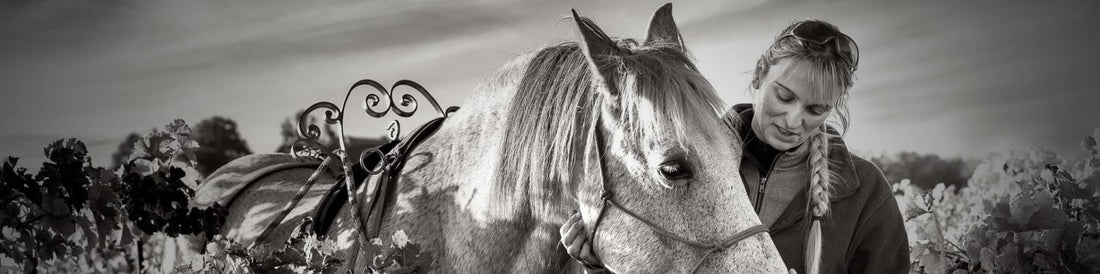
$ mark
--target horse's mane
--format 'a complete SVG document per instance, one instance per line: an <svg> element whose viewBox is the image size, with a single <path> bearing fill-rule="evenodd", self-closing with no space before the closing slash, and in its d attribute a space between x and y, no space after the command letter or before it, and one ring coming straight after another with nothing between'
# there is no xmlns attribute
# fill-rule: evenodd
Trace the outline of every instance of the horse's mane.
<svg viewBox="0 0 1100 274"><path fill-rule="evenodd" d="M591 71L579 44L570 42L544 48L531 57L507 112L500 159L491 195L497 206L539 217L549 217L567 204L563 199L563 193L572 193L573 188L584 176L582 169L585 147L593 136L588 133L597 116L599 94L592 84ZM661 130L673 129L679 146L685 146L685 121L703 121L716 118L726 108L709 83L705 80L685 53L673 45L655 44L640 45L631 39L616 41L626 54L622 56L598 56L596 63L609 66L617 73L606 80L619 90L620 112L616 132L633 134L622 139L655 146Z"/></svg>

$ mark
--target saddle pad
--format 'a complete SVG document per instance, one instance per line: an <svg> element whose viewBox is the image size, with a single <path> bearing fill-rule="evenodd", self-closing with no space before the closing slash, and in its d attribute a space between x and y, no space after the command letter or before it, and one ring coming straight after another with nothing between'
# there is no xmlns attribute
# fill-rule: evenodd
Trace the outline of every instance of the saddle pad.
<svg viewBox="0 0 1100 274"><path fill-rule="evenodd" d="M290 154L254 154L239 158L226 164L204 179L205 183L200 183L189 206L201 208L206 208L216 203L227 206L237 197L240 191L248 186L248 181L260 178L264 175L274 172L272 167L293 168L316 168L320 165L320 161L304 162L297 162Z"/></svg>

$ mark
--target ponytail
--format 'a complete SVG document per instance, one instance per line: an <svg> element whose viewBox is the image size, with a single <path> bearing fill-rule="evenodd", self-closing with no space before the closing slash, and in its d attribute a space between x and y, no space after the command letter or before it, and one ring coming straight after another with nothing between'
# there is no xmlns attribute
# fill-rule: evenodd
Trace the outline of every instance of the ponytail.
<svg viewBox="0 0 1100 274"><path fill-rule="evenodd" d="M811 174L810 187L808 192L809 196L811 218L812 222L807 240L805 261L806 269L806 273L813 274L820 273L822 246L821 220L829 210L829 194L831 186L829 166L828 165L828 135L823 124L819 133L810 139L811 148L809 158L809 162L811 165Z"/></svg>

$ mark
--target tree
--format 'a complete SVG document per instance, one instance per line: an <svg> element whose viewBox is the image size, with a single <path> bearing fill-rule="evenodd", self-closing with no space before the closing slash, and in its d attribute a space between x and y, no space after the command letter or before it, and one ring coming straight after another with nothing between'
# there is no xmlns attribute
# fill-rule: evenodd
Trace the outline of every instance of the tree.
<svg viewBox="0 0 1100 274"><path fill-rule="evenodd" d="M193 139L199 143L199 150L196 152L197 162L196 170L200 173L200 176L205 177L228 162L238 158L252 153L244 139L240 137L236 123L230 119L218 116L215 116L201 121L196 125L194 130Z"/></svg>
<svg viewBox="0 0 1100 274"><path fill-rule="evenodd" d="M112 170L116 170L120 167L126 163L133 151L135 142L142 138L139 134L135 133L130 133L125 139L125 140L119 144L118 149L112 154L111 159L111 165L108 167Z"/></svg>
<svg viewBox="0 0 1100 274"><path fill-rule="evenodd" d="M932 189L937 183L942 183L946 186L954 186L961 187L966 186L968 180L971 176L976 165L970 161L966 161L960 158L951 158L943 159L934 154L922 154L906 151L890 156L872 157L870 160L881 169L889 182L896 183L908 178L912 183L925 189Z"/></svg>

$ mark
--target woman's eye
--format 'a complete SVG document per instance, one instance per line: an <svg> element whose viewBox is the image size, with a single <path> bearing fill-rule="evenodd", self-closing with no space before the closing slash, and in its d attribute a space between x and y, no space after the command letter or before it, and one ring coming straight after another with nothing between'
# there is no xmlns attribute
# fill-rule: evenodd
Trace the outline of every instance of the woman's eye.
<svg viewBox="0 0 1100 274"><path fill-rule="evenodd" d="M823 107L811 107L808 111L814 115L822 115L828 112L828 109Z"/></svg>
<svg viewBox="0 0 1100 274"><path fill-rule="evenodd" d="M789 102L793 101L793 98L777 94L777 97L780 101L785 102Z"/></svg>
<svg viewBox="0 0 1100 274"><path fill-rule="evenodd" d="M668 164L664 164L659 167L659 171L664 178L669 180L690 179L693 175L691 169L687 165L680 163L670 163Z"/></svg>

